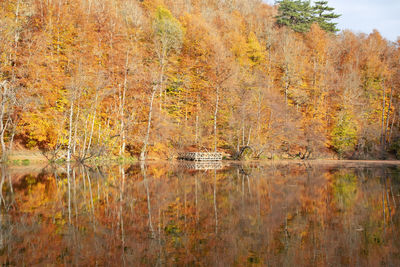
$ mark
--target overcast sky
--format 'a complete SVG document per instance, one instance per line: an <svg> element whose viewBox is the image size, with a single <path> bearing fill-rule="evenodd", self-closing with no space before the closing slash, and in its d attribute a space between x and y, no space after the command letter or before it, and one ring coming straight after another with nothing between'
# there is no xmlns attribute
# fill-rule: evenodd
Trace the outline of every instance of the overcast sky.
<svg viewBox="0 0 400 267"><path fill-rule="evenodd" d="M400 36L400 0L328 0L328 5L335 8L336 13L343 15L335 21L338 22L338 27L340 30L349 29L356 33L363 32L368 34L372 32L373 29L377 29L385 38L392 41L396 41L398 36ZM270 4L274 4L275 0L266 0L264 1Z"/></svg>

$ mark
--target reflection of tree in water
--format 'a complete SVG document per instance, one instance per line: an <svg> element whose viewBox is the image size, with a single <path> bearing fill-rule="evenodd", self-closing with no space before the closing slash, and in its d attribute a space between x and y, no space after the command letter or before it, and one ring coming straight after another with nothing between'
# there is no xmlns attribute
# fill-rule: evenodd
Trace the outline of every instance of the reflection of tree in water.
<svg viewBox="0 0 400 267"><path fill-rule="evenodd" d="M210 266L219 265L245 265L249 264L272 265L363 265L370 263L398 264L398 258L392 256L399 252L399 242L395 234L399 223L397 208L399 187L397 171L359 168L351 170L310 165L277 164L265 165L251 164L219 170L194 171L161 164L152 164L125 167L119 166L97 169L89 169L82 166L49 169L40 173L16 174L6 169L2 169L2 192L0 242L0 260L3 264L20 265L45 264L49 263L69 265L184 265L196 264Z"/></svg>
<svg viewBox="0 0 400 267"><path fill-rule="evenodd" d="M339 210L344 211L350 209L353 205L356 199L357 193L357 189L358 185L357 182L357 178L355 174L346 172L339 172L334 175L333 189L334 199Z"/></svg>

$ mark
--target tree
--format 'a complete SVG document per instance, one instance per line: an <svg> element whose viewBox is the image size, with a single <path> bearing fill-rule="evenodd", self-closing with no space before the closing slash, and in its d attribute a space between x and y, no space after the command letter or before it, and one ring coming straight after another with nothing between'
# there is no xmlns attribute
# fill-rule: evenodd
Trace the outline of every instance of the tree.
<svg viewBox="0 0 400 267"><path fill-rule="evenodd" d="M334 33L338 31L336 27L337 24L330 21L337 18L341 16L340 15L333 13L334 8L328 6L328 1L317 1L314 6L310 6L310 1L298 0L280 0L280 1L275 2L279 4L278 12L279 12L278 16L276 17L276 21L279 26L288 26L293 30L297 32L307 32L310 28L311 24L315 22L319 24L322 29L328 32L332 32Z"/></svg>
<svg viewBox="0 0 400 267"><path fill-rule="evenodd" d="M330 21L332 20L340 17L341 15L333 13L334 8L327 6L328 2L326 1L318 1L314 3L316 4L312 7L312 12L314 16L314 21L317 22L322 29L328 32L332 32L334 33L338 31L336 27L337 23L334 23Z"/></svg>
<svg viewBox="0 0 400 267"><path fill-rule="evenodd" d="M166 66L168 62L168 57L172 51L180 51L182 44L184 35L184 31L180 22L173 16L169 10L161 6L156 9L155 17L153 23L153 30L154 36L155 50L157 54L160 69L159 74L159 80L158 80L160 92L160 97L163 90L163 86L165 70Z"/></svg>
<svg viewBox="0 0 400 267"><path fill-rule="evenodd" d="M357 141L357 128L355 124L352 116L348 112L344 111L339 115L339 118L332 132L332 142L333 146L338 153L341 158L345 152L353 150L354 147Z"/></svg>
<svg viewBox="0 0 400 267"><path fill-rule="evenodd" d="M288 26L293 30L297 32L304 32L308 31L313 20L312 17L312 9L308 1L296 0L280 0L280 1L275 2L279 4L278 12L279 12L278 16L276 17L276 21L279 26Z"/></svg>
<svg viewBox="0 0 400 267"><path fill-rule="evenodd" d="M5 141L5 135L6 131L10 126L13 112L17 105L15 104L17 103L15 89L6 81L1 81L0 84L0 132L1 154L1 159L2 161L6 160L7 155L7 151Z"/></svg>
<svg viewBox="0 0 400 267"><path fill-rule="evenodd" d="M158 7L155 14L153 25L154 41L158 60L159 68L158 72L159 74L159 78L153 82L150 100L147 128L140 156L140 160L144 160L146 156L148 141L149 143L149 138L151 126L151 122L153 110L153 104L157 88L160 92L160 98L162 98L165 69L168 59L168 57L172 51L179 51L183 41L184 31L179 21L175 18L173 16L169 10L163 7Z"/></svg>

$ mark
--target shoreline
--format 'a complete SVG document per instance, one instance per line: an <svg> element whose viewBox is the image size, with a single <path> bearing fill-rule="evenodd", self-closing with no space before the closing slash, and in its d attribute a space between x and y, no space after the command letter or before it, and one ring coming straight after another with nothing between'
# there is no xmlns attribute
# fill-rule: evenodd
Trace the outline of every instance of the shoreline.
<svg viewBox="0 0 400 267"><path fill-rule="evenodd" d="M271 160L267 159L257 160L233 160L230 159L226 160L221 160L222 163L237 164L269 164L273 163L286 164L358 164L362 163L367 164L371 164L400 165L400 160L380 160L376 159L366 160L351 160L345 159L341 160L337 159L309 159L305 160L295 159L279 159ZM15 153L10 155L7 163L2 163L6 165L18 167L37 165L47 165L51 164L62 165L66 165L67 161L51 162L43 156L35 152L30 154L26 153ZM132 165L140 163L139 160L128 157L106 157L96 160L85 161L86 164L108 165ZM193 161L160 159L151 158L144 161L147 163L173 163L171 164L182 162L195 162ZM70 164L77 164L77 161L70 161Z"/></svg>
<svg viewBox="0 0 400 267"><path fill-rule="evenodd" d="M304 160L298 159L264 159L242 160L235 160L229 159L220 161L225 165L230 164L234 165L237 164L304 164L329 165L346 165L357 164L380 165L400 165L400 160L392 160L394 159L382 160L377 159L363 160L337 159L330 158L330 159L321 159L308 159ZM40 150L14 150L8 157L7 162L2 164L11 167L45 166L53 164L58 165L65 165L68 163L62 160L54 162L50 162L41 152ZM107 157L93 158L84 163L88 165L95 165L99 166L104 165L133 165L141 162L136 158L132 157L106 156ZM181 162L191 162L182 160L174 159L170 160L157 158L149 158L145 161L147 164L162 163L175 164ZM72 160L69 164L79 164L79 162Z"/></svg>

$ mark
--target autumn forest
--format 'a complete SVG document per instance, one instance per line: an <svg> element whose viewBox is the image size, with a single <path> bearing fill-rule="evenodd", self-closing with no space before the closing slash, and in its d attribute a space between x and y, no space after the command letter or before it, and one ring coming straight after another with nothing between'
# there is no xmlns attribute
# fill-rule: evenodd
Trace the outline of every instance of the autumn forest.
<svg viewBox="0 0 400 267"><path fill-rule="evenodd" d="M0 138L3 160L16 149L39 150L50 159L81 160L104 156L163 159L173 159L179 151L190 149L220 151L233 155L245 147L250 147L245 157L262 159L287 158L327 158L384 159L400 157L400 38L397 43L386 40L378 31L367 34L356 34L350 31L337 31L334 23L337 16L328 8L312 13L318 6L300 9L311 16L296 12L288 17L284 17L285 7L291 8L293 3L304 5L303 1L279 1L273 6L256 0L5 0L0 2ZM327 7L328 3L321 1L320 5ZM302 21L293 25L293 20Z"/></svg>

